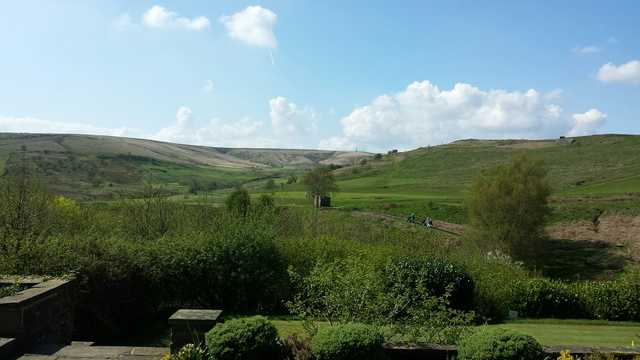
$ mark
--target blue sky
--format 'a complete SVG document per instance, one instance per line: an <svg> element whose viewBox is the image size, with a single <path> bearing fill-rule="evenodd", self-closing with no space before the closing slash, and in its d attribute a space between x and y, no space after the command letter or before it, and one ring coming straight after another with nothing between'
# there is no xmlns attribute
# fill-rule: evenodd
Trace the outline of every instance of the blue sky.
<svg viewBox="0 0 640 360"><path fill-rule="evenodd" d="M634 1L483 1L253 1L24 1L4 2L0 20L0 131L82 133L118 135L215 146L282 147L381 150L439 144L462 138L540 138L598 133L640 133L640 2Z"/></svg>

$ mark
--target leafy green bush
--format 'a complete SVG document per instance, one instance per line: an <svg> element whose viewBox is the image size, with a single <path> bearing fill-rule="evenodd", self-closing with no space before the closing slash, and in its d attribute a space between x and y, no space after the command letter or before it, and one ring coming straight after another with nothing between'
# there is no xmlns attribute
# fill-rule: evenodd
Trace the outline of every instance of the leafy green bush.
<svg viewBox="0 0 640 360"><path fill-rule="evenodd" d="M517 281L511 287L513 292L512 296L511 309L519 311L519 316L535 318L579 318L585 316L584 307L580 298L573 288L561 281L540 278Z"/></svg>
<svg viewBox="0 0 640 360"><path fill-rule="evenodd" d="M587 281L571 283L547 279L526 279L513 282L510 287L509 308L518 311L521 316L536 318L554 317L559 318L584 318L627 321L632 320L640 320L640 270L630 269L618 279L606 281Z"/></svg>
<svg viewBox="0 0 640 360"><path fill-rule="evenodd" d="M449 292L451 307L462 309L470 309L473 299L474 284L471 278L461 267L448 262L419 257L403 257L389 263L384 269L385 285L385 291L392 297L405 299L408 309L423 302L429 297L440 297Z"/></svg>
<svg viewBox="0 0 640 360"><path fill-rule="evenodd" d="M572 286L581 298L587 313L590 317L598 319L615 320L629 320L640 321L640 269L630 269L619 278L613 281L598 281L579 283Z"/></svg>
<svg viewBox="0 0 640 360"><path fill-rule="evenodd" d="M533 337L515 332L499 328L490 328L486 327L465 338L459 343L458 350L458 358L461 360L538 360L542 358L542 347Z"/></svg>
<svg viewBox="0 0 640 360"><path fill-rule="evenodd" d="M374 257L353 257L327 263L318 262L306 277L292 272L292 282L297 285L297 294L289 304L290 311L304 319L325 319L330 322L347 323L354 322L367 323L385 326L385 333L392 342L430 342L453 343L469 328L475 318L474 313L452 309L450 305L450 295L453 284L446 286L443 294L438 294L430 288L428 279L423 279L417 273L410 271L403 272L399 270L387 271L397 265L396 262ZM407 264L413 261L405 259Z"/></svg>
<svg viewBox="0 0 640 360"><path fill-rule="evenodd" d="M212 360L256 360L260 359L271 360L275 360L279 358L280 354L280 345L278 339L277 329L265 318L261 316L256 316L249 318L233 319L217 325L206 334L206 343Z"/></svg>
<svg viewBox="0 0 640 360"><path fill-rule="evenodd" d="M249 194L247 190L241 187L237 187L225 200L225 204L227 211L232 213L239 214L246 217L250 207L251 203L251 199Z"/></svg>
<svg viewBox="0 0 640 360"><path fill-rule="evenodd" d="M380 332L373 327L362 324L351 323L342 325L326 327L319 330L312 340L312 350L317 360L360 360L381 359L384 357L382 347L384 339Z"/></svg>
<svg viewBox="0 0 640 360"><path fill-rule="evenodd" d="M244 220L225 217L215 233L194 234L162 239L146 247L148 265L145 266L151 282L162 292L165 299L172 299L174 303L187 304L196 300L204 307L221 308L230 311L245 313L260 311L272 312L281 309L283 301L289 293L287 269L286 264L275 243L275 235L269 225L261 221L254 222L250 219Z"/></svg>

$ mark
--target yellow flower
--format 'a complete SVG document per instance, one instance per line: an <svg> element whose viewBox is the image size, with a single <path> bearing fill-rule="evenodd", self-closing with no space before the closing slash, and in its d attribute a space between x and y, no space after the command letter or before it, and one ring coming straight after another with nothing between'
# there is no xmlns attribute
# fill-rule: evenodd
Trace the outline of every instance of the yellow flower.
<svg viewBox="0 0 640 360"><path fill-rule="evenodd" d="M568 350L563 350L560 352L560 356L556 359L559 360L574 360L574 357L571 355L570 350L566 349Z"/></svg>

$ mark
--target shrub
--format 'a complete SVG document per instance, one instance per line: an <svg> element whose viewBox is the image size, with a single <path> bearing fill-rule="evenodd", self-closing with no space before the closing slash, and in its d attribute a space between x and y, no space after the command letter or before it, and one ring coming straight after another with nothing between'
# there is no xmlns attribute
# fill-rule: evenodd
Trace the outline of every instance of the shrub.
<svg viewBox="0 0 640 360"><path fill-rule="evenodd" d="M573 286L575 290L581 298L586 310L590 317L598 319L615 320L640 320L640 270L636 269L630 269L626 274L613 281L598 281L579 283Z"/></svg>
<svg viewBox="0 0 640 360"><path fill-rule="evenodd" d="M319 330L312 340L312 350L317 360L359 360L382 359L384 356L382 347L384 339L378 330L370 326L362 324L351 323L342 325L323 328Z"/></svg>
<svg viewBox="0 0 640 360"><path fill-rule="evenodd" d="M259 197L258 201L258 205L260 209L265 210L273 209L275 205L275 201L273 197L273 196L267 194L263 194Z"/></svg>
<svg viewBox="0 0 640 360"><path fill-rule="evenodd" d="M560 281L547 279L529 279L515 282L512 286L513 293L512 298L511 309L518 311L520 316L539 318L551 317L554 318L579 318L584 316L583 306L579 297L572 287L565 283Z"/></svg>
<svg viewBox="0 0 640 360"><path fill-rule="evenodd" d="M248 191L241 187L237 187L225 200L225 204L227 211L234 213L239 214L246 217L246 216L251 204L251 200Z"/></svg>
<svg viewBox="0 0 640 360"><path fill-rule="evenodd" d="M272 359L275 360L279 358L280 354L280 346L278 340L277 328L265 318L261 316L237 319L230 320L216 326L206 334L206 343L212 360L254 360L263 359L268 360Z"/></svg>
<svg viewBox="0 0 640 360"><path fill-rule="evenodd" d="M164 293L164 299L170 299L175 303L188 305L194 301L205 307L218 308L242 313L269 312L276 311L282 307L283 298L288 294L288 278L285 262L275 243L275 236L269 224L261 221L253 222L253 218L239 219L225 216L215 228L216 232L180 236L163 239L147 246L148 263L145 267L151 282Z"/></svg>
<svg viewBox="0 0 640 360"><path fill-rule="evenodd" d="M461 360L537 360L541 359L543 350L541 346L533 337L504 329L486 327L465 338L459 343L458 350L458 358Z"/></svg>
<svg viewBox="0 0 640 360"><path fill-rule="evenodd" d="M429 297L440 297L449 292L450 298L450 305L455 308L464 309L470 308L473 298L474 284L470 276L460 267L448 262L419 257L404 257L393 261L387 265L384 271L385 283L385 292L393 298L404 298L408 309L423 302Z"/></svg>
<svg viewBox="0 0 640 360"><path fill-rule="evenodd" d="M292 335L284 339L282 343L283 351L283 360L313 360L313 354L311 348L311 342L310 338L300 338L296 335Z"/></svg>

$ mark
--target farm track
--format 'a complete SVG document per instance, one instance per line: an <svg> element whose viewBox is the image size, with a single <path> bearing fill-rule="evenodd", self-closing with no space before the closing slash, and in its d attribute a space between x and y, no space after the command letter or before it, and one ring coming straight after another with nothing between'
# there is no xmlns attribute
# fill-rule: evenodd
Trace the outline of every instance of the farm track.
<svg viewBox="0 0 640 360"><path fill-rule="evenodd" d="M352 214L357 217L382 220L388 222L392 222L403 227L420 228L427 230L433 229L434 230L444 232L451 235L462 236L466 227L462 225L447 222L435 219L433 220L434 226L433 228L427 228L419 223L409 223L405 218L398 216L389 214L363 211L353 211Z"/></svg>

